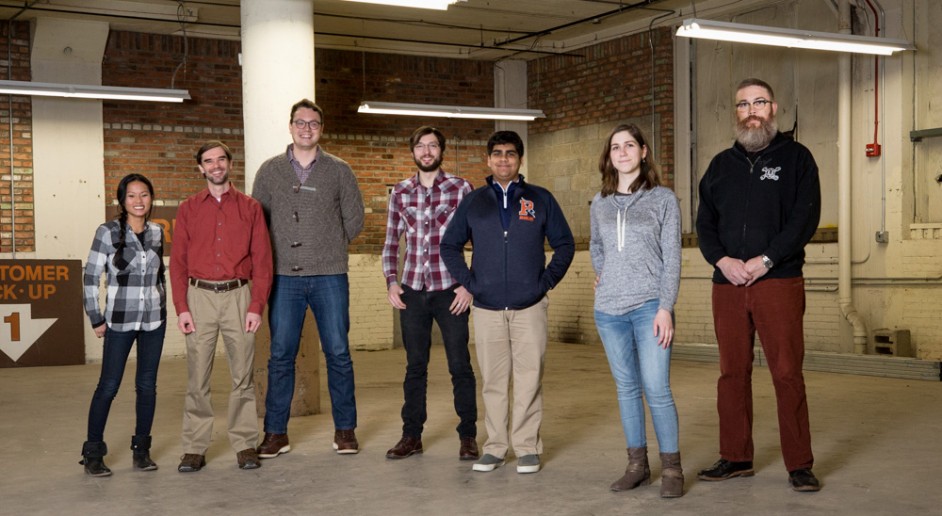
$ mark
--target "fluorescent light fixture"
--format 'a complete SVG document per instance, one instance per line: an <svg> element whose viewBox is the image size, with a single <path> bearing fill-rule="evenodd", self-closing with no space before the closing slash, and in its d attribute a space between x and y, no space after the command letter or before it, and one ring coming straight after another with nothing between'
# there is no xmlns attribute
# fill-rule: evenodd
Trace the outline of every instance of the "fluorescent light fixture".
<svg viewBox="0 0 942 516"><path fill-rule="evenodd" d="M0 80L0 94L40 96L65 97L110 100L124 100L170 102L182 102L191 98L188 90L127 87L48 83L25 81Z"/></svg>
<svg viewBox="0 0 942 516"><path fill-rule="evenodd" d="M465 0L345 0L353 2L377 4L402 7L407 7L440 10L446 10L451 5Z"/></svg>
<svg viewBox="0 0 942 516"><path fill-rule="evenodd" d="M502 108L493 108L458 106L394 103L386 102L362 101L357 112L363 113L414 116L479 119L528 121L546 117L541 110Z"/></svg>
<svg viewBox="0 0 942 516"><path fill-rule="evenodd" d="M890 55L898 51L915 50L915 45L905 40L793 29L742 24L699 19L686 19L675 34L684 37L798 48L867 54Z"/></svg>
<svg viewBox="0 0 942 516"><path fill-rule="evenodd" d="M161 20L182 23L195 23L198 19L198 9L187 4L181 13L179 6L180 2L153 1L147 2L140 0L97 0L93 2L86 0L45 0L41 2L32 2L27 6L23 6L26 10L67 12L72 13L87 13L97 15L117 16L124 18L140 18L150 20Z"/></svg>

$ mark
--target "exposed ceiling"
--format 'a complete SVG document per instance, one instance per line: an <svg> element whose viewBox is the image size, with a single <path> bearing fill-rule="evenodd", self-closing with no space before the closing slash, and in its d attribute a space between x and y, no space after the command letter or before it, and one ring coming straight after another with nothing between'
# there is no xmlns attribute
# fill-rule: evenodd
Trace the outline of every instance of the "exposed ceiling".
<svg viewBox="0 0 942 516"><path fill-rule="evenodd" d="M551 54L576 53L584 46L607 39L646 30L653 25L675 24L692 12L693 0L467 0L452 6L446 11L384 6L339 0L313 0L316 45L323 48L416 54L490 60L510 58L530 59ZM113 29L182 35L185 29L187 36L238 39L240 28L240 0L0 0L0 19L29 19L46 16L107 21ZM751 3L734 0L726 3Z"/></svg>

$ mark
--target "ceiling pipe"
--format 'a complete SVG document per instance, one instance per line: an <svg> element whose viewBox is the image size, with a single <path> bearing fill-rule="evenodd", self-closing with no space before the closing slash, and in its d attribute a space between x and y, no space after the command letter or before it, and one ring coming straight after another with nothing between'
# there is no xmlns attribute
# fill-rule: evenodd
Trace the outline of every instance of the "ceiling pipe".
<svg viewBox="0 0 942 516"><path fill-rule="evenodd" d="M502 46L528 39L548 35L560 30L609 17L627 11L637 9L643 9L653 2L650 0L646 0L628 5L621 5L619 8L556 26L552 27L536 32L530 33L517 37L504 40L505 41L495 42L495 46ZM660 8L656 10L662 11Z"/></svg>

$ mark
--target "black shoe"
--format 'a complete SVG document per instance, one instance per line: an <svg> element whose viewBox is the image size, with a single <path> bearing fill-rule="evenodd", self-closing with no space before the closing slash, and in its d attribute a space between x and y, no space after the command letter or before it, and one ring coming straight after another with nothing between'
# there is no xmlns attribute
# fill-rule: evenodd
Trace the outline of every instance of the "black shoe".
<svg viewBox="0 0 942 516"><path fill-rule="evenodd" d="M107 445L103 442L84 442L82 453L83 459L78 463L84 465L84 472L90 476L101 477L113 475L111 471L103 462L103 458L107 453Z"/></svg>
<svg viewBox="0 0 942 516"><path fill-rule="evenodd" d="M151 458L149 454L152 438L149 436L133 436L131 442L131 450L133 451L132 460L134 469L141 471L153 471L159 469Z"/></svg>
<svg viewBox="0 0 942 516"><path fill-rule="evenodd" d="M820 483L810 469L800 469L789 472L789 482L794 491L803 492L818 492L821 488Z"/></svg>
<svg viewBox="0 0 942 516"><path fill-rule="evenodd" d="M714 465L709 468L702 470L698 473L698 479L706 481L720 481L736 477L749 477L754 475L753 463L751 461L737 462L733 462L720 458Z"/></svg>
<svg viewBox="0 0 942 516"><path fill-rule="evenodd" d="M132 459L134 469L141 471L153 471L159 468L149 455L149 452L134 452Z"/></svg>

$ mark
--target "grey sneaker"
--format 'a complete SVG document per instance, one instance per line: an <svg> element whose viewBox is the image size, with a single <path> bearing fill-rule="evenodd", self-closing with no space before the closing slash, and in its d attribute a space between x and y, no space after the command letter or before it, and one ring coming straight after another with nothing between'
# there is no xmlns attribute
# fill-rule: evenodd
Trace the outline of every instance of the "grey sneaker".
<svg viewBox="0 0 942 516"><path fill-rule="evenodd" d="M540 469L541 465L539 456L535 454L531 454L529 455L525 455L519 458L517 462L517 473L537 473Z"/></svg>
<svg viewBox="0 0 942 516"><path fill-rule="evenodd" d="M482 472L489 472L504 464L504 460L490 454L485 454L473 465L472 470Z"/></svg>

